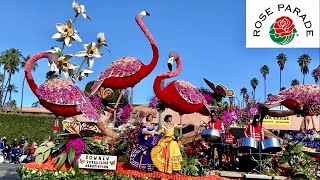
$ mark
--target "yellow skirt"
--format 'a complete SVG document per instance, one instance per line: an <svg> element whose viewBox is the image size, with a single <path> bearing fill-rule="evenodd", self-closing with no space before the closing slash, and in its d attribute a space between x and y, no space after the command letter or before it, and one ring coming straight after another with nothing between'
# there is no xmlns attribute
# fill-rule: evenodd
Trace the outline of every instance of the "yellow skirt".
<svg viewBox="0 0 320 180"><path fill-rule="evenodd" d="M154 165L159 171L167 173L172 173L172 171L180 171L181 167L180 163L182 160L180 149L177 142L172 139L174 138L170 137L163 137L163 138L159 140L158 144L151 150L151 158Z"/></svg>

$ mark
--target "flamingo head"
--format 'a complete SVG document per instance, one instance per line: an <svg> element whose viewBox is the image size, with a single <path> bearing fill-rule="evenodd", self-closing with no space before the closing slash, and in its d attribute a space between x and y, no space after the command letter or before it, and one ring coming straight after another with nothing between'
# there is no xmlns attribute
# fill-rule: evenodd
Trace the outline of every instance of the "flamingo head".
<svg viewBox="0 0 320 180"><path fill-rule="evenodd" d="M179 54L177 52L173 51L172 50L169 54L168 67L168 68L171 72L172 70L173 61L175 61L179 58Z"/></svg>
<svg viewBox="0 0 320 180"><path fill-rule="evenodd" d="M149 13L145 11L141 11L136 17L138 18L142 18L146 16L150 16L150 14Z"/></svg>

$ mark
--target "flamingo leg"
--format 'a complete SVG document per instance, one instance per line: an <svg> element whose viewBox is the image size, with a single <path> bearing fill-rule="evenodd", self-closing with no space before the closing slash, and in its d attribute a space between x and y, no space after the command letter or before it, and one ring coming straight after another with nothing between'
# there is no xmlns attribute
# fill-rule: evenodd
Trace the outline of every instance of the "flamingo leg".
<svg viewBox="0 0 320 180"><path fill-rule="evenodd" d="M182 116L184 115L180 115L180 125L182 126ZM180 129L180 136L182 136L182 127Z"/></svg>
<svg viewBox="0 0 320 180"><path fill-rule="evenodd" d="M116 120L116 113L117 113L116 109L125 91L125 89L122 89L120 94L114 107L114 120Z"/></svg>
<svg viewBox="0 0 320 180"><path fill-rule="evenodd" d="M57 116L54 122L54 128L53 126L54 133L57 133L59 130L59 120Z"/></svg>
<svg viewBox="0 0 320 180"><path fill-rule="evenodd" d="M133 109L132 105L133 103L133 87L131 87L131 91L130 100L130 106L131 112ZM129 121L131 121L132 117L132 111L130 114L130 118Z"/></svg>

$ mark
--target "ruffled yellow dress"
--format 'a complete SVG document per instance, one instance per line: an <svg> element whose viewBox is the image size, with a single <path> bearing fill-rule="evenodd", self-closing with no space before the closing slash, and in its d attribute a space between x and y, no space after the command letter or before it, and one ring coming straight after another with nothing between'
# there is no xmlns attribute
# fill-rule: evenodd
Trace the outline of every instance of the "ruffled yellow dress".
<svg viewBox="0 0 320 180"><path fill-rule="evenodd" d="M181 167L180 163L182 160L180 149L177 142L175 141L174 140L174 129L177 128L181 128L181 126L177 125L175 125L171 128L167 128L165 125L161 127L161 131L163 132L163 136L159 141L157 145L151 150L151 159L154 165L159 171L167 173L172 173L172 171L180 171Z"/></svg>

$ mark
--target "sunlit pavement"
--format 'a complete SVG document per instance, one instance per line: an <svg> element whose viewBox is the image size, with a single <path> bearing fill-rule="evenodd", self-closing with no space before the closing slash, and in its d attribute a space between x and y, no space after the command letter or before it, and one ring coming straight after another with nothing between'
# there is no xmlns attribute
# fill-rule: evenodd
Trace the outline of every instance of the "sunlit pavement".
<svg viewBox="0 0 320 180"><path fill-rule="evenodd" d="M0 180L17 180L19 179L17 175L16 170L17 164L10 164L0 163Z"/></svg>

